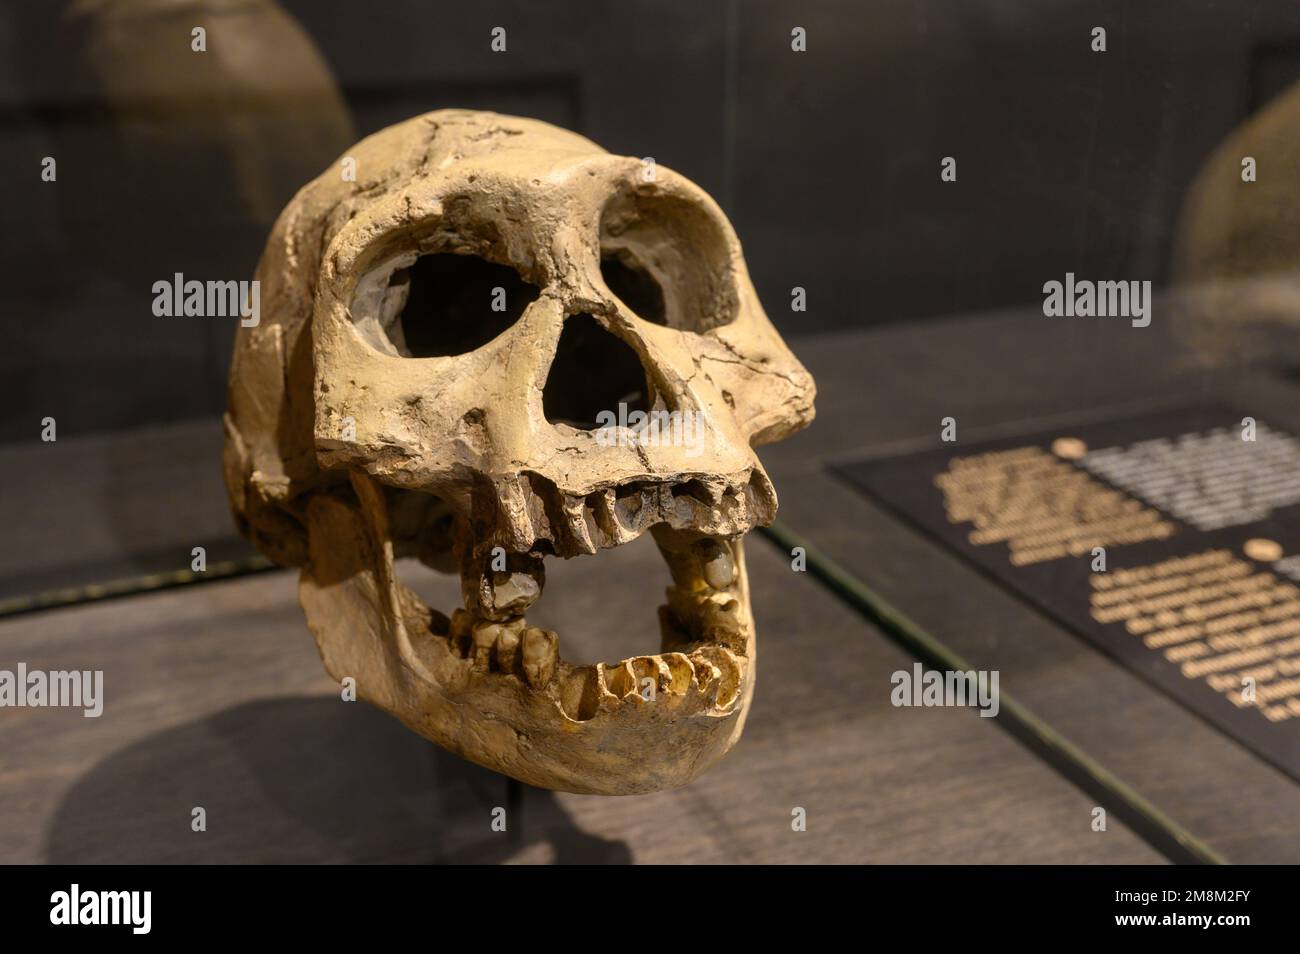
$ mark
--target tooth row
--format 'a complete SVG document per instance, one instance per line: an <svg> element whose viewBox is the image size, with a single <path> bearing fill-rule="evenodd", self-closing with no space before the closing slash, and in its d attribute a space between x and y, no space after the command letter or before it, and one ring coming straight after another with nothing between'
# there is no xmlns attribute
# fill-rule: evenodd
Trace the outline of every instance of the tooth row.
<svg viewBox="0 0 1300 954"><path fill-rule="evenodd" d="M558 637L555 632L527 625L522 617L504 622L477 620L466 610L457 608L452 617L449 630L449 640L453 651L461 658L467 660L473 672L512 674L519 676L533 689L544 689L553 679L559 662Z"/></svg>
<svg viewBox="0 0 1300 954"><path fill-rule="evenodd" d="M575 721L587 721L601 712L611 712L622 707L664 706L683 713L726 710L737 700L743 679L743 659L722 646L699 646L689 653L669 652L651 656L638 656L610 665L601 663L572 670L566 677L560 693L560 705L566 716Z"/></svg>
<svg viewBox="0 0 1300 954"><path fill-rule="evenodd" d="M660 607L665 644L680 644L682 651L666 651L658 655L633 657L616 664L597 664L573 669L559 660L557 633L527 625L523 617L504 622L476 619L465 609L456 609L451 619L447 637L453 653L467 662L471 673L515 674L534 690L546 689L563 672L557 689L563 712L573 721L586 721L599 713L630 705L662 705L684 714L706 711L725 711L736 701L744 676L746 646L738 602L733 599L695 599L695 608L708 644L688 644L685 632L676 626L676 613L668 607Z"/></svg>
<svg viewBox="0 0 1300 954"><path fill-rule="evenodd" d="M771 522L776 513L776 497L770 481L760 468L755 467L738 483L716 478L694 478L674 482L636 481L590 493L584 497L562 493L552 482L526 474L500 479L479 492L491 498L475 502L475 513L492 512L498 517L492 523L499 543L508 550L529 551L539 541L548 541L559 556L590 554L629 542L654 525L664 523L678 530L693 530L712 536L734 536Z"/></svg>

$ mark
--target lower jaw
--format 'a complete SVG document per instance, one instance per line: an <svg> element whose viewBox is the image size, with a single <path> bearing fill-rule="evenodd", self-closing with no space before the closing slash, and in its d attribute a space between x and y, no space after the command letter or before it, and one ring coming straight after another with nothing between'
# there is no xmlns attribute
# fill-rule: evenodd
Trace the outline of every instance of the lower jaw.
<svg viewBox="0 0 1300 954"><path fill-rule="evenodd" d="M724 755L740 736L752 693L755 641L741 538L718 540L708 546L724 548L734 571L727 586L710 586L693 555L702 539L657 527L654 534L673 576L667 604L659 609L663 649L659 654L576 667L560 658L558 636L529 626L523 616L504 621L475 620L463 609L448 617L429 608L395 577L382 497L360 484L356 500L324 497L309 513L312 557L301 578L300 597L327 670L337 680L355 678L358 695L392 714L417 733L474 762L539 787L590 794L638 794L684 785Z"/></svg>

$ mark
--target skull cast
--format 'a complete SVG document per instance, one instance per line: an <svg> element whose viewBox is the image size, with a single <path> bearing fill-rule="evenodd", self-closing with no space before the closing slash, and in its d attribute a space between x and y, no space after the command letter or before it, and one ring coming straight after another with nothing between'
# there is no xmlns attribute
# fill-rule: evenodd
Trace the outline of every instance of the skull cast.
<svg viewBox="0 0 1300 954"><path fill-rule="evenodd" d="M753 689L756 645L742 546L744 532L774 517L776 497L752 447L787 437L813 419L814 384L767 319L750 282L736 235L715 203L691 181L638 159L611 156L584 138L538 121L450 109L417 117L368 137L295 197L278 219L258 267L263 320L238 332L225 419L225 477L240 528L276 563L301 567L299 597L328 672L420 734L465 758L533 785L579 793L640 794L684 784L725 754L740 735ZM545 557L569 558L624 544L649 530L672 577L660 615L662 653L577 668L561 659L557 634L528 625L524 613L542 595ZM448 615L428 607L394 576L394 560L405 556L460 577L464 606ZM619 392L615 373L631 368L638 387ZM653 433L645 421L693 425Z"/></svg>

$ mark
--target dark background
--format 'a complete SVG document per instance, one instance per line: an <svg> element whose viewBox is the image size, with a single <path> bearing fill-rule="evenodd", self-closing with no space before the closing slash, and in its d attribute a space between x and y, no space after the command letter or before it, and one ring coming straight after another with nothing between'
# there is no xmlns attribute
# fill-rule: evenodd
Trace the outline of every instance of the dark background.
<svg viewBox="0 0 1300 954"><path fill-rule="evenodd" d="M1068 271L1165 282L1177 216L1187 186L1212 149L1253 110L1300 77L1300 6L1292 0L1147 0L1143 3L1009 0L871 0L569 3L286 0L281 4L317 47L341 91L355 138L424 111L457 105L534 116L580 131L612 152L653 157L710 190L734 221L769 316L786 336L964 314L1041 299L1042 281ZM180 271L199 279L249 278L278 208L347 147L297 134L295 98L217 103L175 70L161 72L156 89L168 110L84 73L86 38L62 25L63 2L11 0L0 5L0 173L8 185L0 262L0 372L4 401L0 441L35 440L45 415L59 420L59 437L220 413L235 322L229 319L161 319L151 315L152 283ZM130 26L116 36L144 56L159 43L188 47L190 21L209 30L208 68L224 54L223 25L267 2L177 3L183 28L129 19L151 3L105 3L102 9ZM228 184L248 151L244 107L278 132L267 136L256 202ZM149 148L124 152L122 130L148 125ZM1092 53L1089 32L1098 24L1108 30L1108 52ZM942 156L958 158L958 182L939 181ZM58 183L40 181L41 158L58 158ZM807 288L807 312L789 311L790 288ZM508 52L488 49L493 26L507 28ZM807 28L808 52L789 49L793 26ZM258 72L256 56L246 56L228 69Z"/></svg>

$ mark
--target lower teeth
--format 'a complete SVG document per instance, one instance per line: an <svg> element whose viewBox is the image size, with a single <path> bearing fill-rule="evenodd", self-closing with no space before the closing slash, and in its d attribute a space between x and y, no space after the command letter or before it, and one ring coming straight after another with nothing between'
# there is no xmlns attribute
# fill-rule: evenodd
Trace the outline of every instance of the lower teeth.
<svg viewBox="0 0 1300 954"><path fill-rule="evenodd" d="M525 679L532 688L539 689L549 684L553 676L559 660L558 651L558 638L556 633L529 626L524 632L521 651L522 667Z"/></svg>
<svg viewBox="0 0 1300 954"><path fill-rule="evenodd" d="M715 590L728 589L735 582L735 567L730 549L715 540L710 539L703 542L696 547L702 568L702 575L706 583Z"/></svg>
<svg viewBox="0 0 1300 954"><path fill-rule="evenodd" d="M573 667L560 660L557 633L528 625L523 613L539 599L545 581L541 555L507 554L503 570L489 566L483 572L461 575L466 608L455 611L446 630L452 651L479 673L513 674L534 690L546 689L560 674L561 705L570 716L580 721L593 715L597 707L638 694L646 684L680 698L689 691L706 694L714 705L726 706L734 699L740 674L737 662L748 654L740 602L731 595L739 574L730 542L666 531L655 535L676 584L667 588L668 605L659 607L662 648L660 655L632 657L617 664Z"/></svg>

